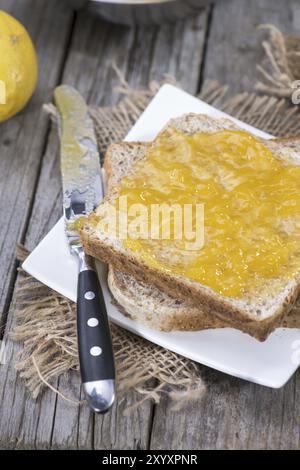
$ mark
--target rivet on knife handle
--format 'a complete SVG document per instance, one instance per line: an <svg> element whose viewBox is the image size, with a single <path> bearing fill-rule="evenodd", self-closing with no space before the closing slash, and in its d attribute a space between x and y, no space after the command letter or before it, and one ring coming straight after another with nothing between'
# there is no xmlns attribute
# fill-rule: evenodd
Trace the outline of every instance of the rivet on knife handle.
<svg viewBox="0 0 300 470"><path fill-rule="evenodd" d="M91 258L85 256L80 239L80 229L85 218L98 204L103 196L102 187L100 162L92 120L89 115L87 105L79 93L72 87L63 85L55 89L55 101L59 111L60 121L61 149L61 167L63 183L63 200L66 234L71 252L77 255L79 259L79 270L77 300L77 325L80 368L84 390L91 409L96 412L106 412L114 402L115 396L115 372L113 352L110 332L106 309L100 285Z"/></svg>

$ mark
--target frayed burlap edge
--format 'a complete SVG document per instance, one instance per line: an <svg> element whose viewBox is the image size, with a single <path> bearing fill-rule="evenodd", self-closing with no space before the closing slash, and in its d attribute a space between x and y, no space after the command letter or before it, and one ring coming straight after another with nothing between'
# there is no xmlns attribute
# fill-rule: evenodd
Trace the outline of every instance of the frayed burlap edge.
<svg viewBox="0 0 300 470"><path fill-rule="evenodd" d="M266 24L258 27L269 32L269 38L262 43L265 54L265 58L262 64L257 65L257 69L260 77L256 85L257 90L270 95L287 98L291 98L292 94L295 89L295 81L300 79L300 45L299 38L295 37L284 36L282 32L272 24Z"/></svg>
<svg viewBox="0 0 300 470"><path fill-rule="evenodd" d="M16 367L30 392L33 398L37 397L45 385L65 399L74 404L79 404L78 400L59 390L55 389L51 382L65 372L78 369L76 326L76 308L75 304L40 283L20 269L16 315L17 324L10 336L12 340L22 342L23 346L18 356ZM151 398L157 404L162 394L167 393L174 402L174 409L179 409L187 402L201 397L205 388L199 373L199 367L195 363L151 343L111 323L111 328L116 364L118 391L119 395L133 389L137 392L139 399L129 408L124 409L126 414ZM25 259L28 253L24 247L19 246L17 250L17 258L21 261Z"/></svg>
<svg viewBox="0 0 300 470"><path fill-rule="evenodd" d="M25 382L33 397L37 397L44 386L48 386L71 402L78 403L74 398L54 388L52 384L57 377L70 370L78 368L76 336L75 305L71 302L39 283L31 277L21 271L19 277L17 319L17 325L11 335L12 340L24 342L16 367ZM134 335L112 324L112 331L117 367L119 393L135 388L141 398L127 412L150 398L157 402L163 393L167 393L174 401L174 408L182 407L185 403L203 396L204 385L199 374L199 366L190 361ZM270 96L253 93L242 93L227 100L228 87L219 85L217 81L207 84L200 96L203 100L236 117L275 136L295 136L300 135L299 109L289 101L279 97L284 95ZM118 105L112 108L89 108L94 121L100 152L104 155L108 145L123 138L161 85L153 81L147 90L132 90L120 75L121 85L120 91L125 95ZM18 259L24 259L26 252L20 247L18 254ZM299 326L297 308L293 317L295 327ZM48 111L55 115L54 107L49 106ZM174 83L173 78L167 77L165 82Z"/></svg>

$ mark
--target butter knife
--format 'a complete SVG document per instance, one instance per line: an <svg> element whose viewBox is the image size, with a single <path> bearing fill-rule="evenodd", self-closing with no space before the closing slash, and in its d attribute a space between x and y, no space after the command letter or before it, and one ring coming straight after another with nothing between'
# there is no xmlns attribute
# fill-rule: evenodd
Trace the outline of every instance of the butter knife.
<svg viewBox="0 0 300 470"><path fill-rule="evenodd" d="M79 272L77 294L77 329L80 370L84 391L91 409L95 412L104 413L112 406L115 398L115 370L112 344L105 303L92 258L86 256L83 250L79 235L80 229L87 215L94 210L103 196L100 162L92 120L89 115L87 106L83 98L73 87L62 85L55 89L54 96L59 113L61 168L63 184L63 206L65 222L66 235L72 254L77 255L79 262Z"/></svg>

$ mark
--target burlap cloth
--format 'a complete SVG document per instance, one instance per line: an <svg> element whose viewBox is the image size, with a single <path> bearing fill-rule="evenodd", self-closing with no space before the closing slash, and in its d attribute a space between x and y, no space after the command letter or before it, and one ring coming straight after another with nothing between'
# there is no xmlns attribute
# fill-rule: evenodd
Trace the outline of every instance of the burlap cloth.
<svg viewBox="0 0 300 470"><path fill-rule="evenodd" d="M58 376L72 369L78 369L76 333L76 313L75 304L44 286L20 270L17 293L17 325L11 335L13 340L22 342L22 348L17 359L16 367L33 397L37 397L44 386L48 386L68 400L78 403L68 392L58 391L51 385ZM267 25L269 40L262 42L266 53L263 63L258 66L259 78L256 88L259 93L242 93L230 99L226 99L227 87L214 82L208 84L200 96L203 100L248 123L276 136L300 135L299 108L291 103L291 96L293 89L293 82L300 77L300 39L284 37L275 27ZM177 408L187 401L200 398L205 388L200 373L200 366L189 360L149 342L117 326L111 324L116 362L119 395L131 389L138 390L140 398L134 407L149 399L158 402L162 393L168 393ZM89 108L94 121L100 151L103 156L110 143L122 140L158 89L160 84L154 83L150 84L149 89L138 91L131 90L120 75L124 97L118 105L112 108ZM284 326L299 326L298 306L291 317L286 320ZM17 255L19 260L25 259L27 252L20 246Z"/></svg>

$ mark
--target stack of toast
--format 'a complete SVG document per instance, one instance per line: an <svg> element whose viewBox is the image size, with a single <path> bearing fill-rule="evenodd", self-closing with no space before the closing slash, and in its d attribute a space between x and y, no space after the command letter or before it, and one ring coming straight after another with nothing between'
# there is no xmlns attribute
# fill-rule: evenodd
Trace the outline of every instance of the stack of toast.
<svg viewBox="0 0 300 470"><path fill-rule="evenodd" d="M141 163L146 166L149 152L154 143L132 142L122 142L110 146L105 157L104 168L107 181L107 195L93 215L89 216L81 231L81 237L85 252L99 260L109 264L108 284L114 298L128 316L153 328L163 331L182 330L186 331L228 327L235 328L256 338L261 341L265 340L274 329L281 326L299 327L297 299L300 288L300 263L298 272L294 268L292 277L286 277L286 264L282 263L281 271L273 278L269 276L265 283L255 285L251 292L251 297L242 294L237 297L222 293L196 280L168 269L162 269L150 263L117 237L103 231L95 223L95 217L103 212L103 206L110 204L118 198L120 190L120 184L124 178L137 172ZM205 115L188 114L171 120L161 132L175 131L182 135L193 136L199 134L211 135L226 131L238 132L242 130L229 119L214 119ZM265 140L256 138L283 166L288 165L291 169L300 167L300 139L277 139ZM296 223L292 230L300 230ZM289 242L289 233L285 234ZM293 251L295 258L298 251Z"/></svg>

